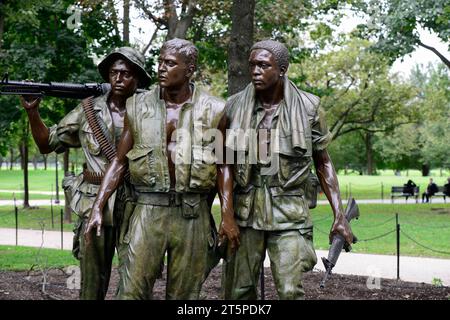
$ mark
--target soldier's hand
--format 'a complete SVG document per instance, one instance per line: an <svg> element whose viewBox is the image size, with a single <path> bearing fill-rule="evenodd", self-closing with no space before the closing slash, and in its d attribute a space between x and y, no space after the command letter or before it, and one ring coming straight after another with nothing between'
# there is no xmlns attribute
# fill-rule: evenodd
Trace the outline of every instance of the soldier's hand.
<svg viewBox="0 0 450 320"><path fill-rule="evenodd" d="M332 240L335 234L340 234L345 240L348 244L352 244L353 242L353 234L349 224L347 220L343 214L339 214L335 219L330 232L329 239L330 245L332 242Z"/></svg>
<svg viewBox="0 0 450 320"><path fill-rule="evenodd" d="M96 234L97 236L101 236L102 218L102 216L98 206L94 205L92 209L90 218L87 226L85 230L84 235L87 241L89 241L90 235L92 230L96 229Z"/></svg>
<svg viewBox="0 0 450 320"><path fill-rule="evenodd" d="M235 221L234 216L230 214L223 214L222 221L220 225L219 232L219 245L220 247L225 240L226 237L229 241L229 246L231 247L231 251L235 251L239 247L240 243L240 238L239 240L240 235L239 228Z"/></svg>
<svg viewBox="0 0 450 320"><path fill-rule="evenodd" d="M20 98L21 106L27 110L33 110L39 107L40 101L41 101L41 97L37 96L24 95L20 96Z"/></svg>

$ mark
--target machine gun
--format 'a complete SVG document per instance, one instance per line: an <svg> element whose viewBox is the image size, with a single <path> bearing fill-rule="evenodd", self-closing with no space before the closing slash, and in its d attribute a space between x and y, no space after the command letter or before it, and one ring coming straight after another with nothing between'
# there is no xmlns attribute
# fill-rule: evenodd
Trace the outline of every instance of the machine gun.
<svg viewBox="0 0 450 320"><path fill-rule="evenodd" d="M110 90L110 83L88 83L84 84L64 83L55 82L43 83L20 81L9 81L7 72L0 82L0 95L18 95L47 96L62 98L83 99L92 96L99 96L104 94Z"/></svg>
<svg viewBox="0 0 450 320"><path fill-rule="evenodd" d="M322 289L325 287L325 283L337 261L343 248L347 252L351 251L351 245L345 241L344 237L339 234L335 234L332 240L332 243L329 250L328 258L322 257L322 261L324 265L326 271L323 279L320 284L320 288ZM348 202L345 212L345 217L349 223L354 218L359 219L359 209L353 197ZM354 235L353 239L353 243L357 243L357 239Z"/></svg>

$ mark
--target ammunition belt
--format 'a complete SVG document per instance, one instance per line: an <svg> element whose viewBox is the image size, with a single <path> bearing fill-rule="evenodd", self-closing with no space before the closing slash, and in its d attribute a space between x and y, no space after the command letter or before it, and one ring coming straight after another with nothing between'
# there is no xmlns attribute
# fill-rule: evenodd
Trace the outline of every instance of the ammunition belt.
<svg viewBox="0 0 450 320"><path fill-rule="evenodd" d="M110 163L112 162L116 155L116 151L115 147L106 137L99 124L98 119L94 110L94 104L93 97L88 97L82 101L82 105L85 112L86 119L89 125L93 132L94 136L96 140L99 144L102 151ZM129 181L130 177L129 169L125 172L125 176L126 181Z"/></svg>
<svg viewBox="0 0 450 320"><path fill-rule="evenodd" d="M102 180L104 176L104 174L87 170L87 167L85 163L83 166L83 176L85 181L91 184L97 185L101 185Z"/></svg>

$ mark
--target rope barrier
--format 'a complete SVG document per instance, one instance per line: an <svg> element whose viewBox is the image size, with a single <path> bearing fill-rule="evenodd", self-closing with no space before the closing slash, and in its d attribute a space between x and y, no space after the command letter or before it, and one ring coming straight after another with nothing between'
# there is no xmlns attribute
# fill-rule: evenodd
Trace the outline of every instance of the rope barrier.
<svg viewBox="0 0 450 320"><path fill-rule="evenodd" d="M433 249L429 247L418 242L407 234L402 230L399 231L407 238L419 246L431 251L438 253L449 255L450 255L450 252L442 251Z"/></svg>
<svg viewBox="0 0 450 320"><path fill-rule="evenodd" d="M372 228L380 226L385 224L390 221L395 220L395 216L392 217L380 223L372 225L361 225L358 223L355 224L356 227L367 228Z"/></svg>
<svg viewBox="0 0 450 320"><path fill-rule="evenodd" d="M409 225L419 226L420 227L434 229L443 229L450 228L450 225L432 226L434 225L424 225L417 223L404 221L402 220L401 224L404 225L404 224Z"/></svg>
<svg viewBox="0 0 450 320"><path fill-rule="evenodd" d="M357 243L358 242L365 242L374 240L385 237L386 236L397 231L396 230L395 228L394 230L392 230L381 235L373 237L374 238L364 239L358 239Z"/></svg>
<svg viewBox="0 0 450 320"><path fill-rule="evenodd" d="M374 240L382 238L392 233L396 232L396 229L390 231L380 235L378 235L374 237L366 239L358 239L358 242L365 242ZM318 231L320 233L324 234L329 235L329 233L324 231L320 229L315 226L314 225L314 229Z"/></svg>

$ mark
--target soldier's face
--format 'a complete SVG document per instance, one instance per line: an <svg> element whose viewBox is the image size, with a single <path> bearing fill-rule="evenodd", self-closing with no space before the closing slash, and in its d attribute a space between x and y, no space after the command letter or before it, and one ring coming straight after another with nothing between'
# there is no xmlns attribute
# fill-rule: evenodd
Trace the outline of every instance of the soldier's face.
<svg viewBox="0 0 450 320"><path fill-rule="evenodd" d="M136 90L138 85L138 81L137 76L134 71L131 65L127 61L119 59L114 62L110 68L109 75L109 81L111 85L112 94L127 97L132 96Z"/></svg>
<svg viewBox="0 0 450 320"><path fill-rule="evenodd" d="M274 55L270 52L264 49L256 49L251 52L249 60L250 73L252 77L252 82L255 87L255 91L261 91L269 89L273 87L281 78L282 71L279 67L275 59Z"/></svg>
<svg viewBox="0 0 450 320"><path fill-rule="evenodd" d="M181 55L177 53L173 50L165 50L167 51L162 51L159 57L158 76L160 86L164 88L180 88L190 81L189 80L192 75L192 67L187 64Z"/></svg>

